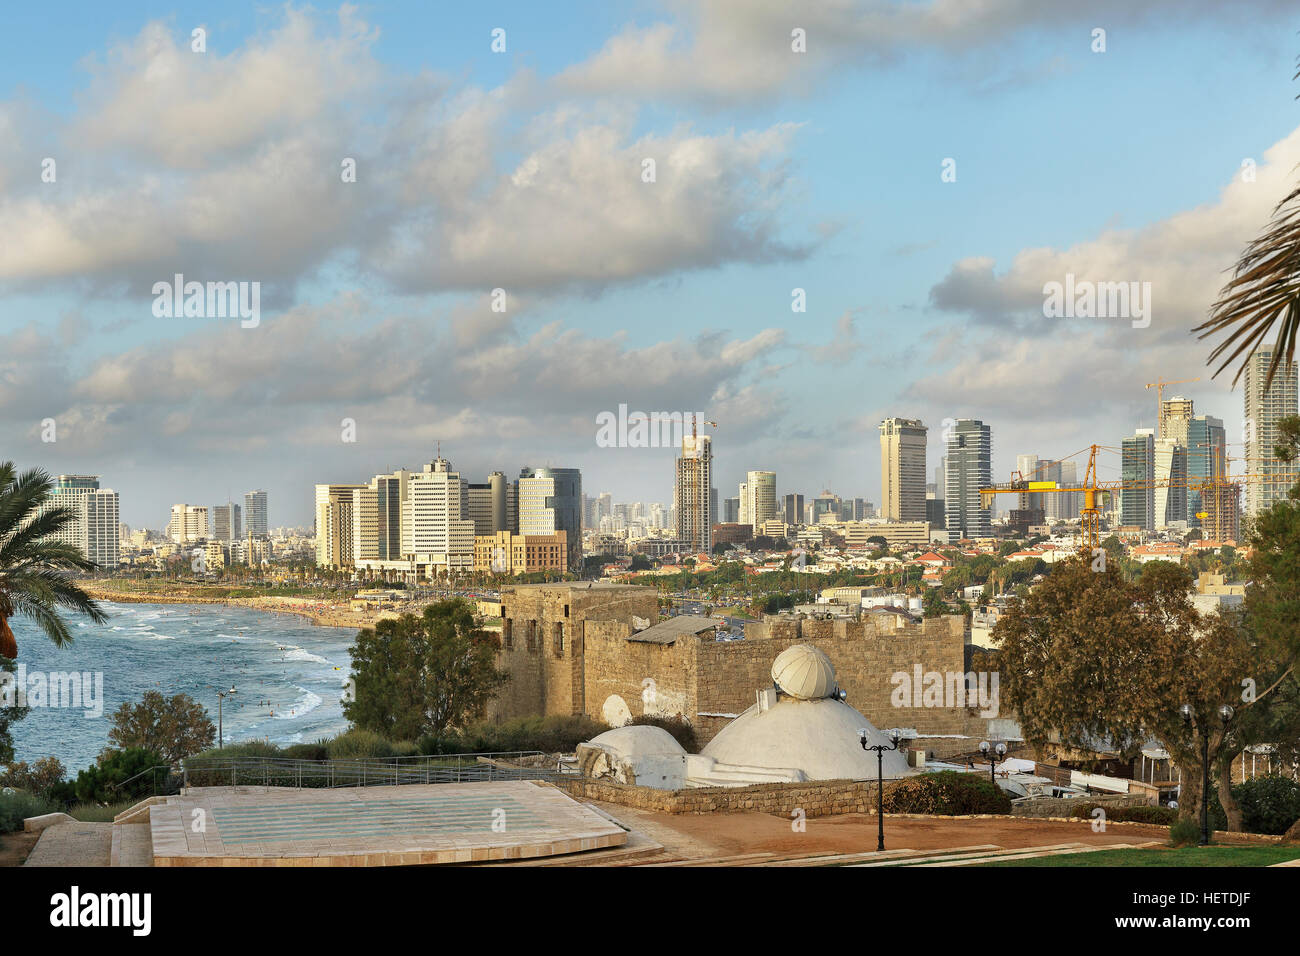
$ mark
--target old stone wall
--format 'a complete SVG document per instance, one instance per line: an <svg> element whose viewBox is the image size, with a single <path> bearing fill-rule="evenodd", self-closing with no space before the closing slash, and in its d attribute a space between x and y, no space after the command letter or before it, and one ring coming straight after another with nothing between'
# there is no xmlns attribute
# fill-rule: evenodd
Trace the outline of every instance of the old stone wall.
<svg viewBox="0 0 1300 956"><path fill-rule="evenodd" d="M1124 794L1103 795L1100 794L1068 799L1049 797L1029 797L1013 803L1012 814L1016 816L1043 817L1069 817L1075 807L1082 804L1099 805L1105 808L1117 808L1156 805L1153 800L1144 795Z"/></svg>
<svg viewBox="0 0 1300 956"><path fill-rule="evenodd" d="M651 588L599 585L509 585L501 590L502 626L498 664L512 678L488 708L489 718L498 721L530 716L580 714L585 712L584 632L588 621L625 625L630 631L633 616L655 623L658 619L657 594Z"/></svg>
<svg viewBox="0 0 1300 956"><path fill-rule="evenodd" d="M989 735L988 721L976 700L957 707L953 692L964 687L965 644L963 622L956 616L900 625L896 616L870 615L859 621L770 616L747 625L745 641L717 641L686 634L670 645L627 640L634 630L633 616L652 623L658 622L657 591L633 586L534 585L504 588L501 664L513 678L488 711L496 720L535 715L582 713L615 725L642 714L682 715L693 724L701 747L754 702L757 691L771 685L770 669L777 655L795 643L811 642L829 655L848 702L879 728L912 727L928 738L920 744L935 758L972 751L979 738Z"/></svg>
<svg viewBox="0 0 1300 956"><path fill-rule="evenodd" d="M863 813L874 809L877 799L875 782L849 780L761 784L743 787L700 788L671 791L575 777L554 784L576 798L596 800L649 811L676 814L696 814L724 812L763 812L792 817L796 810L802 810L806 818L847 813Z"/></svg>

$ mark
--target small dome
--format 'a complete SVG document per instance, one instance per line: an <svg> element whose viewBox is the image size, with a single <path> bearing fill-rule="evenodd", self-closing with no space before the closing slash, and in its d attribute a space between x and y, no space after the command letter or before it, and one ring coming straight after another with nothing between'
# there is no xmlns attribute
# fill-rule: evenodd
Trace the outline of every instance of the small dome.
<svg viewBox="0 0 1300 956"><path fill-rule="evenodd" d="M771 674L773 680L781 692L796 699L809 700L829 697L835 690L835 675L832 663L824 652L810 644L800 644L788 648L777 657L772 665Z"/></svg>

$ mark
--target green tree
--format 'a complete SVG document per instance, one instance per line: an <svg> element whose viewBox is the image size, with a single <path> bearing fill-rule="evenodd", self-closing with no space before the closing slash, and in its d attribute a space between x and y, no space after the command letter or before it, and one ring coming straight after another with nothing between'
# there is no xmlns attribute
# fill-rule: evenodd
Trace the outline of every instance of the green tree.
<svg viewBox="0 0 1300 956"><path fill-rule="evenodd" d="M12 462L0 463L0 658L16 659L18 650L15 637L8 621L18 613L34 621L58 648L72 643L72 638L60 609L86 614L96 624L108 620L101 607L70 579L73 573L93 571L98 567L77 548L54 538L75 516L71 508L61 504L42 509L52 495L50 475L35 469L17 475Z"/></svg>
<svg viewBox="0 0 1300 956"><path fill-rule="evenodd" d="M168 698L156 691L147 691L139 704L123 703L113 715L108 740L112 746L123 750L134 748L152 751L168 764L174 764L186 757L211 747L216 737L216 728L203 706L185 693Z"/></svg>
<svg viewBox="0 0 1300 956"><path fill-rule="evenodd" d="M373 731L391 740L416 739L425 734L438 734L481 715L486 705L506 682L509 676L496 668L497 636L480 628L468 603L453 598L430 605L419 618L411 614L378 622L375 628L360 631L352 650L352 676L355 690L343 704L344 715L357 728Z"/></svg>
<svg viewBox="0 0 1300 956"><path fill-rule="evenodd" d="M1136 583L1125 580L1112 562L1104 572L1093 572L1087 557L1060 562L1026 598L1013 604L995 627L1003 700L1016 710L1027 739L1039 747L1054 737L1067 747L1095 751L1098 740L1128 756L1153 736L1183 769L1184 813L1192 816L1202 798L1200 783L1203 763L1200 730L1209 730L1209 767L1226 765L1238 751L1242 741L1225 731L1216 711L1223 704L1254 706L1241 700L1242 680L1275 667L1251 638L1238 615L1202 615L1190 604L1190 574L1170 562L1154 562ZM1189 729L1179 714L1184 703L1192 707L1196 730Z"/></svg>

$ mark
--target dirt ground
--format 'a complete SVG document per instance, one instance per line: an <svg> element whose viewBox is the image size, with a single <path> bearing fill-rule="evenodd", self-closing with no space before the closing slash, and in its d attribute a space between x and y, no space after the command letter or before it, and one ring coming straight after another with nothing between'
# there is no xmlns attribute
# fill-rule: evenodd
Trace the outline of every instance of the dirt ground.
<svg viewBox="0 0 1300 956"><path fill-rule="evenodd" d="M856 814L807 819L804 832L794 832L789 818L761 813L678 815L645 812L611 804L596 804L611 815L662 844L667 851L684 859L766 853L779 855L832 854L874 851L877 844L877 819L874 815ZM1111 826L1104 832L1093 832L1090 821L1060 822L1019 818L996 819L898 818L885 816L885 844L887 849L931 850L991 844L1008 849L1074 842L1101 845L1167 840L1167 829L1135 825Z"/></svg>
<svg viewBox="0 0 1300 956"><path fill-rule="evenodd" d="M28 833L20 831L14 833L0 834L0 867L17 866L22 865L40 837L40 833Z"/></svg>

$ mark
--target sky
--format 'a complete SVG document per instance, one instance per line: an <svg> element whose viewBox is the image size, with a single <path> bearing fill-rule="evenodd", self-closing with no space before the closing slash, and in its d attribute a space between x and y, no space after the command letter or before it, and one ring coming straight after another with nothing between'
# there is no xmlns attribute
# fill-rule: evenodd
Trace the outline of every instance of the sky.
<svg viewBox="0 0 1300 956"><path fill-rule="evenodd" d="M670 503L674 450L603 447L596 439L602 411L683 411L714 420L715 484L727 498L749 470L775 470L778 491L880 499L879 421L897 415L929 425L929 473L940 458L945 419L978 418L992 426L995 480L1009 480L1018 455L1061 458L1155 425L1155 380L1201 379L1167 388L1226 421L1229 443L1242 441L1242 388L1205 365L1212 343L1193 336L1239 255L1294 184L1300 157L1300 110L1292 77L1300 12L1275 0L1150 0L1138 10L1126 0L913 0L605 2L593 3L376 3L336 6L55 2L9 10L0 40L0 459L54 473L92 473L120 494L123 522L160 529L173 503L211 505L267 489L271 525L310 525L314 483L358 481L441 454L471 482L541 464L581 468L586 493ZM1075 281L1149 283L1149 320L1047 317L1044 285ZM157 283L257 282L259 318L157 315ZM1102 454L1099 478L1119 478L1118 454Z"/></svg>

